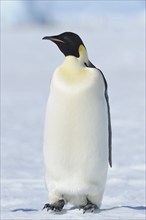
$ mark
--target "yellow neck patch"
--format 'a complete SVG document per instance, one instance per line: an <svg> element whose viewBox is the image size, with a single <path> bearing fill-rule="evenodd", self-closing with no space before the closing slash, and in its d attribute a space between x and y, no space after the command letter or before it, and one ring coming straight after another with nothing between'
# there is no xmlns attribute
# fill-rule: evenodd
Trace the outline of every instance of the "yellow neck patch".
<svg viewBox="0 0 146 220"><path fill-rule="evenodd" d="M83 44L81 44L78 49L79 54L79 58L78 59L80 63L85 64L83 63L88 63L88 57L86 49Z"/></svg>
<svg viewBox="0 0 146 220"><path fill-rule="evenodd" d="M79 50L79 55L82 56L84 54L85 48L82 44L79 46L78 52Z"/></svg>

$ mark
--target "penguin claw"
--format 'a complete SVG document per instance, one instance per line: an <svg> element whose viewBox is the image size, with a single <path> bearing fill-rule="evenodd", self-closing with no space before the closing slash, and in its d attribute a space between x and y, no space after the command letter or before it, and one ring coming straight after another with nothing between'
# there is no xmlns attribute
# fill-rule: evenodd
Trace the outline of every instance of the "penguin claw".
<svg viewBox="0 0 146 220"><path fill-rule="evenodd" d="M63 208L63 207L65 204L64 200L60 200L52 204L50 204L48 203L44 205L43 209L47 209L47 211L51 210L55 212L60 212Z"/></svg>
<svg viewBox="0 0 146 220"><path fill-rule="evenodd" d="M85 214L87 212L92 212L92 213L98 208L97 205L93 204L89 201L88 201L86 205L82 206L84 205L80 206L81 207L78 209L83 209L83 214Z"/></svg>
<svg viewBox="0 0 146 220"><path fill-rule="evenodd" d="M87 212L92 212L93 213L97 208L98 207L94 204L87 204L83 209L83 214L85 214Z"/></svg>

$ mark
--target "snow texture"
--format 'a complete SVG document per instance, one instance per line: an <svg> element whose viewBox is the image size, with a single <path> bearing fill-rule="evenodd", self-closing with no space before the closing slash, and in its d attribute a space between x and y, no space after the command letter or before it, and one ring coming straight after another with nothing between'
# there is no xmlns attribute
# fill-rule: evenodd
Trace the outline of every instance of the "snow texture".
<svg viewBox="0 0 146 220"><path fill-rule="evenodd" d="M2 30L2 46L1 69L2 88L1 113L2 119L1 123L2 127L1 138L2 147L1 152L1 187L2 191L1 200L1 219L4 220L20 219L18 220L53 219L120 219L124 220L131 219L135 220L144 219L145 215L145 174L144 125L144 88L145 84L144 71L144 25L141 21L136 27L133 20L130 26L119 28L105 29L100 27L94 28L89 27L79 28L69 25L67 28L63 26L33 27L24 27L6 28ZM42 209L43 205L47 202L47 191L44 178L44 169L42 149L45 111L51 77L54 70L63 60L63 56L58 49L53 43L40 40L46 35L58 34L67 30L74 31L81 36L87 48L90 59L96 66L102 70L106 77L109 85L109 93L111 109L113 134L113 169L109 168L108 178L101 209L95 213L90 213L82 214L81 210L69 204L65 206L64 210L60 213L55 214Z"/></svg>

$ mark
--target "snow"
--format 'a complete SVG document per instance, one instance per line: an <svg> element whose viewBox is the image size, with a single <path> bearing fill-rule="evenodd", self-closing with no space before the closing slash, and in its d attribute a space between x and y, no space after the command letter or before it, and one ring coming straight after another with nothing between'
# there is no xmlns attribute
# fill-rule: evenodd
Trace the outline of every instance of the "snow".
<svg viewBox="0 0 146 220"><path fill-rule="evenodd" d="M1 187L2 191L1 200L1 220L24 219L32 220L39 219L119 219L125 220L130 219L136 220L144 219L145 215L145 168L144 131L144 89L145 85L144 66L144 25L140 19L135 27L136 22L131 19L132 23L125 27L118 28L117 24L112 28L100 28L85 27L79 28L74 26L71 28L69 23L68 27L60 26L52 26L44 27L40 26L5 28L2 29L1 85L2 94L1 107L1 123L2 127L1 136L1 141L2 145L1 152ZM53 71L63 60L63 56L58 49L53 43L40 40L46 35L51 35L63 32L67 29L78 33L83 39L88 50L90 60L103 71L107 79L109 86L109 92L111 108L113 133L113 169L109 168L108 178L101 209L95 213L90 213L82 214L82 211L69 204L65 206L64 210L60 213L55 214L42 209L43 205L47 202L47 191L44 178L44 168L42 151L45 110L51 77Z"/></svg>

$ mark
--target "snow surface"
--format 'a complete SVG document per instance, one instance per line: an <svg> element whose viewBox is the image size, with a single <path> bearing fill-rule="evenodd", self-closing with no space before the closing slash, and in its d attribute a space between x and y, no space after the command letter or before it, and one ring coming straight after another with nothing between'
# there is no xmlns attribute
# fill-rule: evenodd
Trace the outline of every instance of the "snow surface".
<svg viewBox="0 0 146 220"><path fill-rule="evenodd" d="M113 168L109 169L109 173L105 192L101 209L94 214L90 213L82 214L82 211L70 205L66 205L64 210L58 214L54 214L41 209L47 201L47 190L45 185L43 160L42 151L45 108L49 91L49 87L52 73L57 66L63 61L63 56L55 45L50 42L42 41L42 36L60 33L65 31L64 26L57 27L27 27L23 28L17 27L2 30L2 46L1 69L2 88L1 113L2 119L1 123L2 127L1 138L2 145L1 154L1 187L2 191L1 200L2 204L1 215L1 220L24 219L22 220L49 219L130 219L144 219L145 215L145 195L144 184L145 176L144 123L144 88L145 84L144 69L144 28L143 24L137 25L133 22L129 27L108 29L78 28L73 27L69 29L79 34L82 38L88 50L90 60L98 67L102 70L106 77L109 85L109 92L111 108L113 133Z"/></svg>

